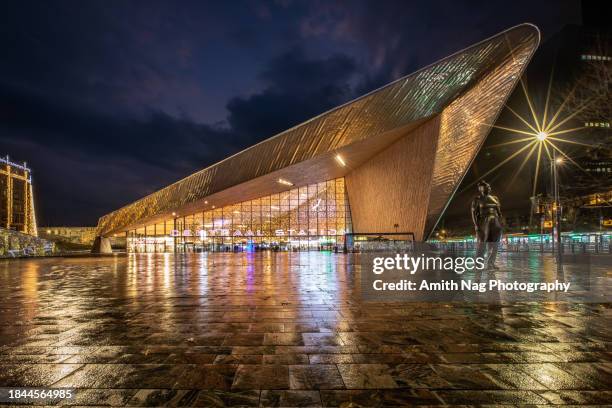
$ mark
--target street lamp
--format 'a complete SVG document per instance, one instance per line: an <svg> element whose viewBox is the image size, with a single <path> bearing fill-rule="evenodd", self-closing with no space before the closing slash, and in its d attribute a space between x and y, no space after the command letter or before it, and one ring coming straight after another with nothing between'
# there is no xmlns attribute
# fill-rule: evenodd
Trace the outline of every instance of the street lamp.
<svg viewBox="0 0 612 408"><path fill-rule="evenodd" d="M545 141L548 137L549 136L547 132L543 131L541 131L536 134L537 141L538 140L541 142Z"/></svg>

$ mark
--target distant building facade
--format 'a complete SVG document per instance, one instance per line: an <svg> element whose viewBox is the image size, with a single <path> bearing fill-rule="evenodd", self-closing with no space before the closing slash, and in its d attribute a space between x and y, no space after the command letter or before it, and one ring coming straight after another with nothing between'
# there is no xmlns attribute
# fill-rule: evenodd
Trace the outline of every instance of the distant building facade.
<svg viewBox="0 0 612 408"><path fill-rule="evenodd" d="M93 244L96 236L97 227L63 226L41 226L39 229L39 237L59 244L60 249L71 250L79 249L75 246L81 246L90 248ZM126 240L124 235L118 236L110 236L110 243L112 248L123 249L126 247ZM74 244L75 245L68 248L60 243Z"/></svg>
<svg viewBox="0 0 612 408"><path fill-rule="evenodd" d="M34 256L44 256L56 254L56 248L54 242L32 235L27 234L12 230L8 230L4 228L0 228L0 258L16 258Z"/></svg>
<svg viewBox="0 0 612 408"><path fill-rule="evenodd" d="M96 227L84 227L49 226L45 227L40 227L39 236L43 238L55 241L60 241L86 245L92 245L96 235Z"/></svg>
<svg viewBox="0 0 612 408"><path fill-rule="evenodd" d="M31 172L26 163L20 164L12 162L8 156L4 157L0 157L0 227L9 230L15 231L34 236L37 236L37 226L36 222Z"/></svg>

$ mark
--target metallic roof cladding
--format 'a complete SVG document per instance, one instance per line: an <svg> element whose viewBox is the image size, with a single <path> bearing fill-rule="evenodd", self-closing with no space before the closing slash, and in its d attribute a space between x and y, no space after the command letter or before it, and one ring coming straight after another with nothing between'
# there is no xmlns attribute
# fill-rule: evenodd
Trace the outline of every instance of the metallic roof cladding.
<svg viewBox="0 0 612 408"><path fill-rule="evenodd" d="M478 151L507 98L513 90L539 43L539 30L532 24L522 24L500 33L345 104L331 110L255 145L100 218L97 233L104 235L123 231L169 217L172 211L183 213L200 211L206 208L204 201L229 203L237 190L248 192L250 183L265 188L261 196L278 191L279 185L273 181L286 175L297 186L311 181L300 166L317 160L317 167L330 167L311 174L317 178L329 173L330 177L339 177L351 170L349 166L340 170L334 155L352 147L362 156L368 153L369 143L390 144L396 139L390 136L394 131L414 125L438 114L442 117L426 230L431 232ZM247 195L238 201L255 198ZM295 174L304 176L295 180Z"/></svg>

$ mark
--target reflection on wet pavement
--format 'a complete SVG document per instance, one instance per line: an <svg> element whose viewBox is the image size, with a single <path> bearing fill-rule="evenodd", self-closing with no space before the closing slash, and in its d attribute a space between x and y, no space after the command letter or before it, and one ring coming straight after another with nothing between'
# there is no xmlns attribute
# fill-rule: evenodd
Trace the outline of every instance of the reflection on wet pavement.
<svg viewBox="0 0 612 408"><path fill-rule="evenodd" d="M0 261L0 386L46 386L78 388L76 399L55 402L70 405L157 406L357 406L500 404L581 404L600 405L612 402L611 328L609 303L526 302L499 304L453 303L363 302L360 296L360 268L348 254L310 253L200 254L176 256L167 254L96 258L58 258ZM552 263L540 254L504 256L502 269L519 264L529 274L549 274Z"/></svg>

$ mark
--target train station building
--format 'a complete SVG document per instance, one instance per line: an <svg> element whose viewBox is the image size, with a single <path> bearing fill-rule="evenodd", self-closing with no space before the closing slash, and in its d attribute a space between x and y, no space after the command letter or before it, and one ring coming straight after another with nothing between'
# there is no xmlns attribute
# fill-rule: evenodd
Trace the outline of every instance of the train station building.
<svg viewBox="0 0 612 408"><path fill-rule="evenodd" d="M330 249L343 245L348 234L411 232L416 240L425 240L431 234L538 46L540 33L535 26L524 24L503 32L285 131L100 218L97 230L103 253L105 239L115 235L126 235L128 252L189 252L224 250L281 249Z"/></svg>

